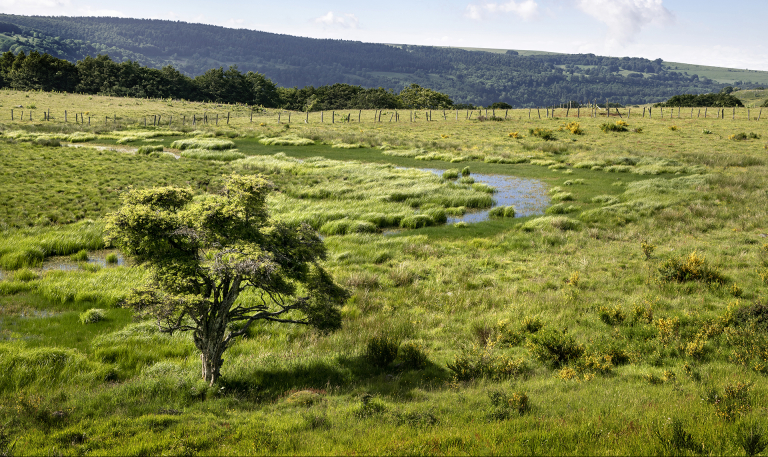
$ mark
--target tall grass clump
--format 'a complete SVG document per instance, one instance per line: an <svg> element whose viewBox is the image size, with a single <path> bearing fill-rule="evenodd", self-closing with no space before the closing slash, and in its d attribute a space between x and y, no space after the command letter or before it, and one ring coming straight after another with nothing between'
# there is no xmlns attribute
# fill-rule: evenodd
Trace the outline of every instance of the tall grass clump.
<svg viewBox="0 0 768 457"><path fill-rule="evenodd" d="M163 150L163 146L161 145L154 146L152 145L146 145L138 148L137 153L138 154L147 155L153 152L162 152Z"/></svg>
<svg viewBox="0 0 768 457"><path fill-rule="evenodd" d="M181 157L192 159L229 162L237 160L243 159L247 156L236 149L224 150L196 149L189 149L181 152Z"/></svg>
<svg viewBox="0 0 768 457"><path fill-rule="evenodd" d="M264 138L260 139L258 142L264 145L275 146L304 146L316 144L313 140L305 138L301 138L295 135L280 136L282 137Z"/></svg>
<svg viewBox="0 0 768 457"><path fill-rule="evenodd" d="M79 315L79 319L82 324L90 324L94 323L99 322L105 319L105 310L97 308L91 308L84 312Z"/></svg>
<svg viewBox="0 0 768 457"><path fill-rule="evenodd" d="M554 134L552 130L537 127L537 128L528 129L531 136L540 138L546 141L552 141L556 140L556 136Z"/></svg>
<svg viewBox="0 0 768 457"><path fill-rule="evenodd" d="M108 372L109 368L94 362L89 362L85 355L74 349L50 347L34 348L24 348L14 344L0 343L0 392L18 391L27 387L38 387L50 389L58 385L88 385L95 381L101 381Z"/></svg>
<svg viewBox="0 0 768 457"><path fill-rule="evenodd" d="M182 150L194 149L213 150L226 150L235 148L235 143L230 140L211 138L192 138L190 139L183 139L174 141L171 145L171 148Z"/></svg>
<svg viewBox="0 0 768 457"><path fill-rule="evenodd" d="M104 247L104 243L102 238L103 224L92 221L84 221L64 226L46 227L36 227L7 232L0 239L0 268L7 270L14 270L24 267L31 267L40 266L46 257L61 255L69 255L84 250L96 250Z"/></svg>

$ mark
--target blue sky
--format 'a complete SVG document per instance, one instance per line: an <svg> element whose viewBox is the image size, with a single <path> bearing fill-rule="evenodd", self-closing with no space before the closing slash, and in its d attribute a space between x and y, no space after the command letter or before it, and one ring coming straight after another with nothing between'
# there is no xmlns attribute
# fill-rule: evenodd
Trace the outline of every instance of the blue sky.
<svg viewBox="0 0 768 457"><path fill-rule="evenodd" d="M114 16L178 20L310 37L355 40L370 42L513 49L527 49L574 53L593 53L601 55L659 58L670 61L768 71L768 0L731 0L727 2L708 0L431 0L412 1L396 0L369 2L345 0L334 1L284 0L229 0L225 1L169 0L160 2L145 0L119 1L99 0L0 0L0 11L13 14L84 16Z"/></svg>

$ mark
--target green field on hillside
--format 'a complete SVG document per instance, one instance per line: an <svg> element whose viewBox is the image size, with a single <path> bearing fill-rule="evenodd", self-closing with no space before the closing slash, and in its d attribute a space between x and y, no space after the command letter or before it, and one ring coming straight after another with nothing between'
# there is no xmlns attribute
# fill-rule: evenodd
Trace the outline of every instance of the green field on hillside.
<svg viewBox="0 0 768 457"><path fill-rule="evenodd" d="M757 455L765 452L768 412L768 113L757 122L757 110L700 111L624 108L607 116L605 110L348 111L296 113L278 110L250 111L234 105L2 90L0 98L0 455L455 455ZM110 244L103 235L129 191L171 186L186 188L193 203L217 202L232 176L264 176L275 188L266 198L268 213L279 227L306 226L320 234L328 255L320 264L350 296L339 309L342 327L329 333L297 324L256 321L223 355L221 378L212 386L201 379L201 357L190 332L162 333L157 320L130 306L134 289L147 285L155 271ZM519 197L531 206L498 203L507 195ZM257 300L257 292L242 293L236 304Z"/></svg>

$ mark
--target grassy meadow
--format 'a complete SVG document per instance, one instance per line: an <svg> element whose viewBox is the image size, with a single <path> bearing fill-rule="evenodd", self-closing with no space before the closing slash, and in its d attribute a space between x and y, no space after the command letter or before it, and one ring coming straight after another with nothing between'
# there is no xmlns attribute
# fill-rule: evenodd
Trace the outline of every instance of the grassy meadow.
<svg viewBox="0 0 768 457"><path fill-rule="evenodd" d="M0 455L187 455L342 454L627 455L765 455L768 436L768 112L757 122L758 110L727 110L721 119L713 111L653 109L651 118L641 108L621 109L621 115L559 109L552 116L527 110L457 112L367 111L310 113L266 111L237 106L0 90ZM259 323L225 353L220 384L210 387L200 379L200 358L188 334L167 335L120 304L130 291L144 282L148 274L102 241L103 217L117 208L126 189L168 185L186 186L199 195L218 192L230 173L265 175L277 188L268 199L273 218L307 223L320 232L330 253L325 266L352 295L342 309L343 328L329 336L301 326ZM468 179L479 173L535 179L544 183L549 204L533 217L492 217L478 223L446 223L447 217L492 207L496 190ZM442 177L423 169L449 170Z"/></svg>

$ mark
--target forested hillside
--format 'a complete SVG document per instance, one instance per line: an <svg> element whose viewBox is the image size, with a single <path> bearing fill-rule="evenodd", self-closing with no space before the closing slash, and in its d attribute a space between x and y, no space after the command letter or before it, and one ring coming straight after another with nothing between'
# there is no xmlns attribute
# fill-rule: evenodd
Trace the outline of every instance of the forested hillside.
<svg viewBox="0 0 768 457"><path fill-rule="evenodd" d="M659 102L682 93L698 94L719 91L725 86L708 79L664 69L661 59L623 58L560 54L525 56L510 52L505 54L421 46L396 46L348 41L304 38L256 31L170 21L99 17L39 17L0 15L0 51L29 52L33 50L73 62L102 54L117 62L131 61L157 69L170 65L180 73L192 77L201 75L210 69L235 65L243 72L259 72L281 87L299 87L328 85L343 83L370 88L382 87L396 92L415 83L449 95L454 102L486 106L496 102L505 102L517 107L554 105L571 101L592 101L631 104ZM743 87L750 87L749 81L739 81Z"/></svg>

